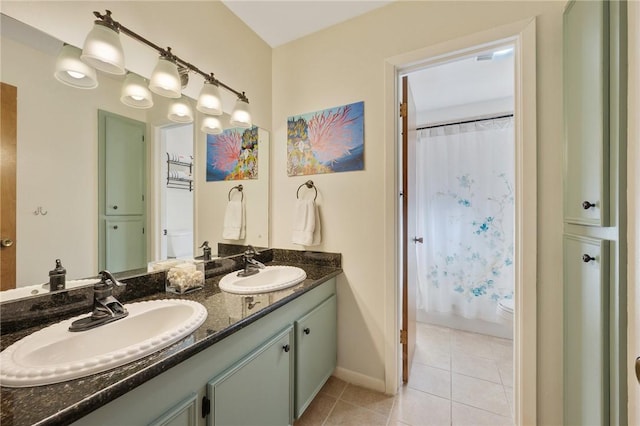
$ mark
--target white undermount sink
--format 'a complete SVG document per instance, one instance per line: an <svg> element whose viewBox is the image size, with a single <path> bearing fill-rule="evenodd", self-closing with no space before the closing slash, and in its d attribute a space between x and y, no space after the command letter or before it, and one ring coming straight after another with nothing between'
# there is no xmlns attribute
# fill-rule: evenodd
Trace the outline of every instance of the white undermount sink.
<svg viewBox="0 0 640 426"><path fill-rule="evenodd" d="M124 306L130 314L122 319L83 332L69 332L69 326L74 320L87 316L86 314L60 322L35 332L13 344L0 353L0 385L10 387L25 387L45 385L83 377L117 367L149 355L178 341L195 331L206 319L207 311L200 303L178 299L134 302Z"/></svg>
<svg viewBox="0 0 640 426"><path fill-rule="evenodd" d="M220 289L231 293L242 294L256 294L274 291L290 287L300 283L306 279L306 272L300 268L291 266L275 265L259 269L257 274L251 275L246 277L238 276L239 271L232 272L226 275L220 280L219 285Z"/></svg>

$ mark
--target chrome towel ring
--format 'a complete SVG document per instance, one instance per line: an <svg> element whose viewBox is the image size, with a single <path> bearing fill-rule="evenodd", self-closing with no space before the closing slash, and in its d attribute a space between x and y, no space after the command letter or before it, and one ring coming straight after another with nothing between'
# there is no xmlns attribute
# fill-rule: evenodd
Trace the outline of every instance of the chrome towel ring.
<svg viewBox="0 0 640 426"><path fill-rule="evenodd" d="M244 194L243 193L243 185L240 184L231 188L228 194L228 200L231 201L231 194L234 189L241 193L241 201L243 201Z"/></svg>
<svg viewBox="0 0 640 426"><path fill-rule="evenodd" d="M309 180L308 181L300 185L297 190L296 197L297 198L299 198L299 192L302 187L305 186L310 189L313 188L315 192L314 201L315 202L317 198L318 192L316 187L313 182L314 181Z"/></svg>

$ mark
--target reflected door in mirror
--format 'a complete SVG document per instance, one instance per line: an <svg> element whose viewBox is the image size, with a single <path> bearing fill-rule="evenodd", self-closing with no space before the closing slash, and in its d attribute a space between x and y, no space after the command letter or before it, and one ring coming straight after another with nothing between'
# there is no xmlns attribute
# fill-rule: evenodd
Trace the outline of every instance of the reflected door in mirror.
<svg viewBox="0 0 640 426"><path fill-rule="evenodd" d="M1 83L1 116L0 120L1 136L1 150L2 154L0 160L1 171L0 184L0 200L1 204L0 225L0 291L15 288L16 284L16 248L14 243L16 238L16 163L17 129L17 87Z"/></svg>
<svg viewBox="0 0 640 426"><path fill-rule="evenodd" d="M100 207L101 217L100 227L104 229L99 250L103 254L100 265L113 272L142 268L146 266L146 238L145 234L146 218L145 198L146 178L145 160L146 156L145 134L147 124L103 111L99 111L99 144L104 160L101 164L100 179L100 193L104 195L104 201Z"/></svg>

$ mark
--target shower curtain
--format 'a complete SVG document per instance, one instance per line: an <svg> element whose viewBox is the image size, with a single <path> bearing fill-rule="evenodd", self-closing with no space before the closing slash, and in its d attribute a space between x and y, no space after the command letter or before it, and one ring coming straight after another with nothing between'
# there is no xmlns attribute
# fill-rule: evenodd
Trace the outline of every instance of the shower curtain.
<svg viewBox="0 0 640 426"><path fill-rule="evenodd" d="M514 139L513 118L509 117L426 129L418 131L417 156L417 235L424 237L424 244L416 244L418 264L418 308L430 313L451 313L467 318L497 322L496 305L500 299L513 297L514 281L513 253L514 249Z"/></svg>

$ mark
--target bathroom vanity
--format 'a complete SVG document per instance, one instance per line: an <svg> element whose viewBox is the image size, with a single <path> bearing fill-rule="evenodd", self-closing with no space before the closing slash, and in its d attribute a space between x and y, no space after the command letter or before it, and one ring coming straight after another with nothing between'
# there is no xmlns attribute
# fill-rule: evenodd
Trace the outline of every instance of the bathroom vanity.
<svg viewBox="0 0 640 426"><path fill-rule="evenodd" d="M243 424L279 425L290 424L301 415L333 371L336 364L336 276L341 273L339 255L281 250L268 250L266 262L276 265L295 265L305 270L308 279L294 287L274 292L252 295L233 294L221 291L217 284L224 274L238 269L238 260L233 258L217 260L215 275L209 273L203 290L182 296L159 292L125 302L181 297L201 303L208 311L207 319L195 332L178 342L149 356L114 369L83 378L50 385L27 388L1 388L2 425L61 424L95 425L154 424L188 425ZM2 348L43 326L43 325L2 335Z"/></svg>

